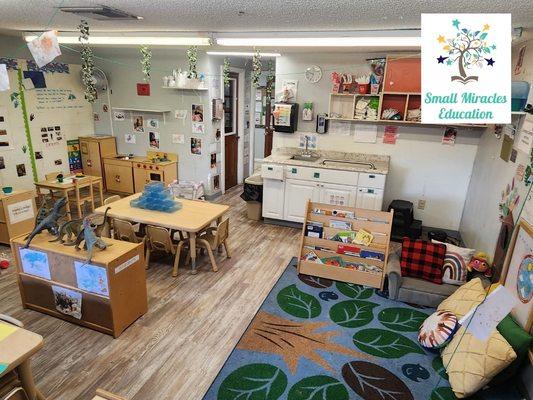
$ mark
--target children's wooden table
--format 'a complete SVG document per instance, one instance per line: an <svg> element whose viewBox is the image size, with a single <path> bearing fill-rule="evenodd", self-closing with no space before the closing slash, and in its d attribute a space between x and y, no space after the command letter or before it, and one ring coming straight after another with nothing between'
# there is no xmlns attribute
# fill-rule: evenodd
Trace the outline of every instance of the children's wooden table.
<svg viewBox="0 0 533 400"><path fill-rule="evenodd" d="M98 185L100 204L103 204L103 182L102 177L96 176L89 176L85 176L80 178L76 178L75 176L69 176L65 177L63 182L58 182L58 179L40 181L35 183L37 193L42 205L42 201L44 194L40 191L43 189L54 192L59 192L61 197L65 197L68 199L69 192L76 190L76 182L73 180L78 179L79 185L83 184L85 180L91 179L93 185ZM69 201L67 201L66 207L68 221L72 219ZM82 204L76 204L78 209L78 213L81 213Z"/></svg>
<svg viewBox="0 0 533 400"><path fill-rule="evenodd" d="M138 193L112 203L108 205L97 208L94 213L104 214L105 211L109 206L108 217L126 220L131 222L162 227L187 233L190 243L192 274L196 273L196 235L214 222L220 223L224 214L228 211L229 206L196 200L177 199L182 205L182 209L169 213L130 207L130 201L139 197L142 194Z"/></svg>
<svg viewBox="0 0 533 400"><path fill-rule="evenodd" d="M36 353L43 345L43 338L39 335L19 327L0 321L0 377L14 370L16 370L22 385L31 400L37 399L40 400L45 400L45 398L38 390L35 385L30 365L30 357Z"/></svg>

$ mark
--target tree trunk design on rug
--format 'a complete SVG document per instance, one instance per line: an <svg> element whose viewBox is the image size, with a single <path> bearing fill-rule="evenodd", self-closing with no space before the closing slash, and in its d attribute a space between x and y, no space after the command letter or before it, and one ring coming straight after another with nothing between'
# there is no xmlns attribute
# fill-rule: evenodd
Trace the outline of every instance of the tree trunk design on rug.
<svg viewBox="0 0 533 400"><path fill-rule="evenodd" d="M237 348L247 350L281 355L291 372L295 374L300 357L304 357L330 371L334 370L317 352L316 350L334 352L356 357L360 359L367 359L372 358L355 350L330 342L333 337L339 335L340 331L317 332L315 331L329 324L325 322L296 322L274 315L260 311L254 319L243 337L238 344Z"/></svg>

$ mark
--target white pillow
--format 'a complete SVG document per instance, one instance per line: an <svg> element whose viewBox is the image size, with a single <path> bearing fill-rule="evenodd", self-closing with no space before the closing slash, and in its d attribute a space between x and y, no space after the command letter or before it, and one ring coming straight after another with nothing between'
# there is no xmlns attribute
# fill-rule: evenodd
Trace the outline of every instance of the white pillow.
<svg viewBox="0 0 533 400"><path fill-rule="evenodd" d="M438 243L446 245L446 252L443 267L443 273L442 282L444 283L456 285L461 285L465 283L467 278L467 265L470 261L476 250L472 249L459 247L448 243L432 240L433 243Z"/></svg>

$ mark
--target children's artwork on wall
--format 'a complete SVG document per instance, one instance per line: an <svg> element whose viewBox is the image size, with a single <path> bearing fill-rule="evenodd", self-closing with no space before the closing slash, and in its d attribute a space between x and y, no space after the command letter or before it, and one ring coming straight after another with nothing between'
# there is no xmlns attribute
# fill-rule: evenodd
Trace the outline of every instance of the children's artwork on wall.
<svg viewBox="0 0 533 400"><path fill-rule="evenodd" d="M519 50L519 51L515 67L514 68L514 73L515 75L519 75L520 74L522 70L523 62L526 50L526 45L523 45Z"/></svg>
<svg viewBox="0 0 533 400"><path fill-rule="evenodd" d="M39 37L27 43L27 45L38 67L40 68L54 60L57 56L61 55L61 51L58 43L57 36L57 31L53 30L42 33Z"/></svg>
<svg viewBox="0 0 533 400"><path fill-rule="evenodd" d="M517 151L514 147L511 151L510 157L509 160L510 161L514 163L516 163L517 155L518 152Z"/></svg>
<svg viewBox="0 0 533 400"><path fill-rule="evenodd" d="M191 154L196 155L201 155L202 153L202 139L198 138L191 138Z"/></svg>
<svg viewBox="0 0 533 400"><path fill-rule="evenodd" d="M89 292L108 297L109 295L109 290L106 269L102 267L77 261L75 261L74 265L76 273L77 286L78 288Z"/></svg>
<svg viewBox="0 0 533 400"><path fill-rule="evenodd" d="M502 191L501 196L501 200L499 205L500 219L502 220L513 211L515 207L518 203L521 197L518 194L518 190L515 184L515 179L513 178L510 184L507 184L506 188Z"/></svg>
<svg viewBox="0 0 533 400"><path fill-rule="evenodd" d="M10 147L11 145L11 138L9 134L7 120L7 108L4 106L0 106L0 148Z"/></svg>
<svg viewBox="0 0 533 400"><path fill-rule="evenodd" d="M93 121L96 122L100 121L100 118L98 113L93 113Z"/></svg>
<svg viewBox="0 0 533 400"><path fill-rule="evenodd" d="M215 190L219 190L220 188L220 175L214 175L213 178L213 189Z"/></svg>
<svg viewBox="0 0 533 400"><path fill-rule="evenodd" d="M126 118L126 113L122 111L116 111L113 113L113 117L115 121L124 121Z"/></svg>
<svg viewBox="0 0 533 400"><path fill-rule="evenodd" d="M204 109L203 104L192 104L192 111L191 118L193 122L203 122L204 120Z"/></svg>
<svg viewBox="0 0 533 400"><path fill-rule="evenodd" d="M137 83L137 95L142 96L150 96L150 84L148 83Z"/></svg>
<svg viewBox="0 0 533 400"><path fill-rule="evenodd" d="M194 122L192 124L192 133L195 134L203 134L204 132L204 123Z"/></svg>
<svg viewBox="0 0 533 400"><path fill-rule="evenodd" d="M533 227L522 219L515 231L509 247L506 262L502 276L501 282L512 294L518 301L518 305L510 312L515 319L528 333L531 329L533 321Z"/></svg>
<svg viewBox="0 0 533 400"><path fill-rule="evenodd" d="M281 87L281 91L276 95L277 101L282 102L288 103L296 101L298 85L298 80L290 79L283 79Z"/></svg>
<svg viewBox="0 0 533 400"><path fill-rule="evenodd" d="M17 176L19 177L26 176L26 169L25 164L17 164L16 166Z"/></svg>
<svg viewBox="0 0 533 400"><path fill-rule="evenodd" d="M217 129L215 133L215 140L218 142L220 140L221 136L221 130L219 129Z"/></svg>
<svg viewBox="0 0 533 400"><path fill-rule="evenodd" d="M69 289L54 285L52 285L52 289L54 296L55 307L57 311L61 312L62 314L69 315L80 320L82 316L82 293L74 290Z"/></svg>
<svg viewBox="0 0 533 400"><path fill-rule="evenodd" d="M221 120L223 117L224 112L223 103L222 99L221 99L216 98L212 100L212 113L213 117L211 117L215 120Z"/></svg>
<svg viewBox="0 0 533 400"><path fill-rule="evenodd" d="M80 148L79 139L72 139L67 141L67 151L69 167L70 173L74 174L83 172L83 168L82 164ZM35 154L37 160L37 151ZM42 154L41 157L42 159Z"/></svg>
<svg viewBox="0 0 533 400"><path fill-rule="evenodd" d="M54 162L55 165L58 166L63 164L61 163L63 163L61 159L56 159Z"/></svg>
<svg viewBox="0 0 533 400"><path fill-rule="evenodd" d="M7 68L6 64L0 64L0 91L6 91L10 89L9 77L7 72Z"/></svg>
<svg viewBox="0 0 533 400"><path fill-rule="evenodd" d="M22 270L27 274L49 280L51 279L51 275L49 265L47 253L27 248L20 248L19 253L21 261ZM33 212L33 206L32 209Z"/></svg>
<svg viewBox="0 0 533 400"><path fill-rule="evenodd" d="M106 113L109 111L109 108L107 104L103 104L102 107L103 112L107 112Z"/></svg>
<svg viewBox="0 0 533 400"><path fill-rule="evenodd" d="M144 132L144 121L143 116L138 115L133 117L133 130L136 132Z"/></svg>
<svg viewBox="0 0 533 400"><path fill-rule="evenodd" d="M157 119L147 119L147 127L152 129L156 129L159 128L159 120Z"/></svg>
<svg viewBox="0 0 533 400"><path fill-rule="evenodd" d="M136 142L136 135L132 133L125 133L124 135L125 139L125 143L130 144L135 144Z"/></svg>
<svg viewBox="0 0 533 400"><path fill-rule="evenodd" d="M517 167L515 175L518 181L523 181L525 173L526 168L524 164L519 164Z"/></svg>
<svg viewBox="0 0 533 400"><path fill-rule="evenodd" d="M455 143L456 138L457 134L457 129L454 127L446 127L443 134L441 143L445 145L449 145L453 146Z"/></svg>
<svg viewBox="0 0 533 400"><path fill-rule="evenodd" d="M150 131L149 134L149 147L152 149L159 149L160 145L160 134L157 132Z"/></svg>
<svg viewBox="0 0 533 400"><path fill-rule="evenodd" d="M172 134L172 143L175 144L184 144L185 142L185 135L181 134Z"/></svg>
<svg viewBox="0 0 533 400"><path fill-rule="evenodd" d="M210 158L211 162L210 163L212 169L216 168L217 160L217 154L215 153L211 153Z"/></svg>
<svg viewBox="0 0 533 400"><path fill-rule="evenodd" d="M317 137L316 135L304 134L300 134L299 137L299 148L303 149L307 148L309 150L316 150L317 148Z"/></svg>
<svg viewBox="0 0 533 400"><path fill-rule="evenodd" d="M41 151L36 151L35 153L35 157L38 161L38 159L43 159L43 156Z"/></svg>
<svg viewBox="0 0 533 400"><path fill-rule="evenodd" d="M175 117L176 119L185 120L187 116L188 111L186 110L175 110Z"/></svg>
<svg viewBox="0 0 533 400"><path fill-rule="evenodd" d="M0 169L5 169L5 160L3 156L0 156Z"/></svg>

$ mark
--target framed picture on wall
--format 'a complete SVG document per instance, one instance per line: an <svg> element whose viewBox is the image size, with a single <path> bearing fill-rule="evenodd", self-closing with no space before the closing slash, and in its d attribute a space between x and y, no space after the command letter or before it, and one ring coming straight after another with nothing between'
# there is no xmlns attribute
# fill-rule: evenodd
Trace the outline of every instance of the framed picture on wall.
<svg viewBox="0 0 533 400"><path fill-rule="evenodd" d="M510 243L500 281L517 299L517 306L510 312L515 319L526 331L530 332L533 324L533 252L533 227L523 219L521 219L515 230Z"/></svg>

